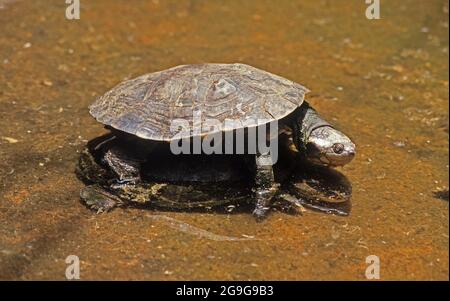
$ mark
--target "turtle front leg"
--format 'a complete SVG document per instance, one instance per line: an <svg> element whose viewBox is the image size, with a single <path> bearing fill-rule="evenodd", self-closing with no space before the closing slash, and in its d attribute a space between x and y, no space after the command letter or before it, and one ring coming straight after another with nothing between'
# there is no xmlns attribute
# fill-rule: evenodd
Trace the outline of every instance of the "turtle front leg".
<svg viewBox="0 0 450 301"><path fill-rule="evenodd" d="M255 193L256 200L256 204L255 208L253 212L253 216L259 221L263 220L266 216L267 212L270 208L272 199L278 189L278 185L274 182L273 163L270 153L266 153L262 154L257 154L256 157Z"/></svg>
<svg viewBox="0 0 450 301"><path fill-rule="evenodd" d="M140 173L141 163L140 161L134 158L119 147L115 146L107 150L104 155L103 160L109 167L117 176L111 185L111 188L121 188L128 185L134 185L137 183L141 182L141 177Z"/></svg>

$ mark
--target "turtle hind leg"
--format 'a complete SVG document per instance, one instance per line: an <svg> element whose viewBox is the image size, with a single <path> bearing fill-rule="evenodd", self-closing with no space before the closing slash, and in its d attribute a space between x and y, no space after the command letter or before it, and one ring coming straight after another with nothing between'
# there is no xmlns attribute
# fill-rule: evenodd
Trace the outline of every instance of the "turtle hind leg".
<svg viewBox="0 0 450 301"><path fill-rule="evenodd" d="M83 203L88 207L98 213L106 212L110 211L116 207L122 206L124 203L122 200L108 192L102 188L98 185L91 185L85 187L81 189L80 193L80 197Z"/></svg>
<svg viewBox="0 0 450 301"><path fill-rule="evenodd" d="M117 178L112 181L111 188L122 188L123 186L132 185L141 182L140 170L141 166L141 162L137 159L134 158L118 147L112 147L105 152L103 158L104 161L117 176Z"/></svg>
<svg viewBox="0 0 450 301"><path fill-rule="evenodd" d="M102 166L97 163L96 159L90 150L86 146L80 153L79 161L76 166L75 171L77 178L84 183L89 185L95 183L103 186L108 184L108 183L114 176L110 170L106 169Z"/></svg>

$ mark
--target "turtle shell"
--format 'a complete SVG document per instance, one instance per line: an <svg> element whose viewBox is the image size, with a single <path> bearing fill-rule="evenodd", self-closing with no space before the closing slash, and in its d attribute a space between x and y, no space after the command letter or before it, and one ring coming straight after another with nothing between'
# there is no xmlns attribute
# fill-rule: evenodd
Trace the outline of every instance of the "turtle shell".
<svg viewBox="0 0 450 301"><path fill-rule="evenodd" d="M97 121L121 131L146 139L162 141L170 141L181 138L208 134L247 127L255 127L285 117L303 104L304 96L309 90L301 85L281 77L245 64L197 64L195 65L184 65L158 72L143 75L134 79L124 81L97 99L90 107L90 113ZM175 120L189 126L182 129L174 125ZM205 126L207 119L219 121L212 126Z"/></svg>

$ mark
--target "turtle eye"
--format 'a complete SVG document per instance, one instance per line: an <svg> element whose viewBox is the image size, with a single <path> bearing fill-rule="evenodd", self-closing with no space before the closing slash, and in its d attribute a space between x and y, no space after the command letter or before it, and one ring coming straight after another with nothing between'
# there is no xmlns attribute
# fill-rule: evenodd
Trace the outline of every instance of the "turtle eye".
<svg viewBox="0 0 450 301"><path fill-rule="evenodd" d="M336 143L334 144L333 144L332 148L335 153L337 154L341 154L344 150L344 145L340 143Z"/></svg>

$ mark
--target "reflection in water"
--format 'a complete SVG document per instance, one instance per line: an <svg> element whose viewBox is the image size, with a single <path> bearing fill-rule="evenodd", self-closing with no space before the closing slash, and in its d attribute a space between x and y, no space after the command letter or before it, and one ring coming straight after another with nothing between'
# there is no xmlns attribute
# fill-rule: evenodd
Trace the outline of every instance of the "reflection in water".
<svg viewBox="0 0 450 301"><path fill-rule="evenodd" d="M304 163L297 173L295 173L292 180L288 181L288 190L300 200L304 206L322 212L345 216L350 214L351 208L351 201L352 187L347 177L337 170L321 166L317 166L306 163Z"/></svg>
<svg viewBox="0 0 450 301"><path fill-rule="evenodd" d="M201 238L205 238L210 240L219 241L244 241L253 240L256 238L247 236L239 237L228 236L216 234L206 230L193 226L189 224L173 218L163 215L153 215L147 214L146 217L156 221L160 221L172 228L181 232L189 234Z"/></svg>
<svg viewBox="0 0 450 301"><path fill-rule="evenodd" d="M87 148L82 152L77 169L77 175L84 182L88 184L95 184L112 193L117 194L122 201L140 207L149 205L167 210L212 210L229 213L248 210L252 203L252 181L245 156L206 156L196 155L174 156L166 149L155 150L143 171L145 181L141 184L121 190L111 190L109 185L113 176L101 162L97 146L110 139L111 135L105 135L89 141ZM287 210L302 206L323 212L341 215L349 215L350 209L351 185L345 176L336 170L299 161L297 155L291 155L280 160L280 166L276 167L276 177L278 174L281 184L280 190L275 199L275 207ZM89 193L98 194L95 190L91 192L83 189L82 197ZM105 192L102 197L109 194Z"/></svg>

